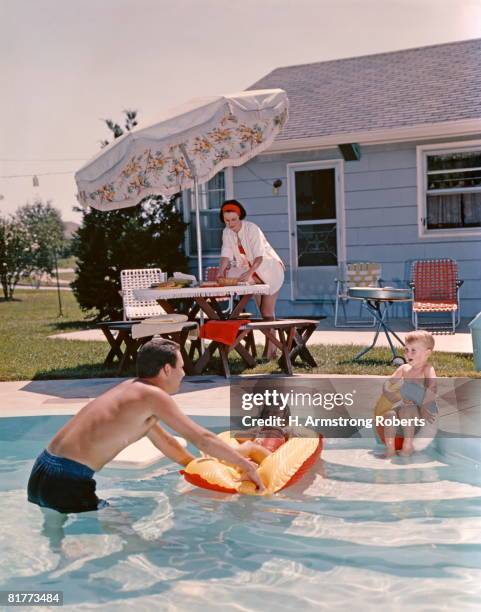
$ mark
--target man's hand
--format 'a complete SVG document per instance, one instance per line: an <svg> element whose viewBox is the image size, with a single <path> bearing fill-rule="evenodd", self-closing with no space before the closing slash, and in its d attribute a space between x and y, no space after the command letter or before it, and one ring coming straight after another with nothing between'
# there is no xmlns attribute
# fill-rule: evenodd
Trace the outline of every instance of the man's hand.
<svg viewBox="0 0 481 612"><path fill-rule="evenodd" d="M265 491L265 488L258 474L257 470L257 466L249 461L242 465L246 467L241 468L241 476L239 480L243 481L247 480L253 482L256 486L257 492L261 493Z"/></svg>

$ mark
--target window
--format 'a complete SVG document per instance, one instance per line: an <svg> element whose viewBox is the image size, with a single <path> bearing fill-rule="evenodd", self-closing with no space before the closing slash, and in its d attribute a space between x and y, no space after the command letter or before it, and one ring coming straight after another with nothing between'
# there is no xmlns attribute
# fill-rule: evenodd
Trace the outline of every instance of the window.
<svg viewBox="0 0 481 612"><path fill-rule="evenodd" d="M226 197L226 188L225 171L221 171L205 184L199 187L200 222L202 235L202 250L203 254L213 254L217 255L220 253L222 244L222 232L224 227L219 218L219 214L221 206ZM186 212L186 219L189 223L188 238L189 254L193 255L197 254L196 216L191 191L184 192L184 209Z"/></svg>
<svg viewBox="0 0 481 612"><path fill-rule="evenodd" d="M422 157L422 164L424 179L421 183L424 187L421 197L421 214L420 223L422 235L434 234L455 235L461 233L480 233L481 223L481 145L458 148L443 148L419 147Z"/></svg>

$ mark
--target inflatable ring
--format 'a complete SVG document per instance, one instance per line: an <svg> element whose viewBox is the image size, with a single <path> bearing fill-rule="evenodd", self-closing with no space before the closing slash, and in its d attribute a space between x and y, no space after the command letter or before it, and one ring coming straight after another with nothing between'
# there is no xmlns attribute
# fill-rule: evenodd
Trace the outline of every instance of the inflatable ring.
<svg viewBox="0 0 481 612"><path fill-rule="evenodd" d="M263 495L276 493L298 481L313 465L322 451L322 437L314 437L312 438L291 438L270 455L264 459L257 469L259 476L265 487ZM216 459L208 457L203 457L192 460L181 473L189 483L202 488L233 494L239 493L250 495L258 495L254 483L247 481L239 481L240 474L238 470ZM228 430L217 436L234 448L240 445Z"/></svg>
<svg viewBox="0 0 481 612"><path fill-rule="evenodd" d="M399 381L387 381L384 388L390 393L395 395L392 400L383 393L376 404L374 412L375 417L384 415L388 411L392 410L395 405L403 399L401 395L401 389L403 382L401 378ZM437 419L433 422L428 422L414 435L413 442L414 449L419 452L425 450L430 444L436 435L438 426ZM376 433L381 442L385 445L384 427L381 425L376 425ZM404 438L402 435L395 435L395 450L398 451L402 449Z"/></svg>

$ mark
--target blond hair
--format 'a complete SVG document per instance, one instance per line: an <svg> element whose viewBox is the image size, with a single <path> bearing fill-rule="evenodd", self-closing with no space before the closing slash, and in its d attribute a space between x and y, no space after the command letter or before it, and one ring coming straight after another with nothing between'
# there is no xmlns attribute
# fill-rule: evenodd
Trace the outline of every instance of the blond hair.
<svg viewBox="0 0 481 612"><path fill-rule="evenodd" d="M423 344L426 349L433 350L435 345L435 341L432 334L424 330L417 330L407 334L405 338L405 345L410 344L415 342L419 342Z"/></svg>

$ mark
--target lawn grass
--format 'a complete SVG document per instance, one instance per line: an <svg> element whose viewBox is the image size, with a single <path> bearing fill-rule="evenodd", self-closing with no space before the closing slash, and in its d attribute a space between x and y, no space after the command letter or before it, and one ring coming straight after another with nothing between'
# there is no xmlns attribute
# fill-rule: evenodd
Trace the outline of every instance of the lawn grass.
<svg viewBox="0 0 481 612"><path fill-rule="evenodd" d="M108 343L93 341L75 341L47 338L51 334L94 328L94 324L85 320L85 315L79 308L72 293L65 291L61 293L64 318L58 318L57 292L53 291L34 291L16 290L14 301L8 302L0 300L0 381L15 380L108 377L117 376L117 366L105 367L103 363L108 351ZM360 350L360 346L317 345L309 347L319 366L313 369L299 365L294 368L296 373L304 373L388 375L393 372L394 366L390 365L390 351L381 347L370 352L370 359L355 363L349 361ZM475 372L472 356L452 353L435 353L432 360L438 375L453 377L481 377L481 372ZM231 362L231 374L254 374L283 373L276 362L261 364L252 369L247 369L239 357L232 357ZM218 371L219 363L213 359L211 373ZM136 374L132 368L123 376Z"/></svg>
<svg viewBox="0 0 481 612"><path fill-rule="evenodd" d="M75 256L71 256L69 257L63 258L59 258L57 263L59 268L75 268L77 264L77 260Z"/></svg>
<svg viewBox="0 0 481 612"><path fill-rule="evenodd" d="M52 334L85 329L95 326L83 320L85 315L80 310L72 293L67 291L61 291L63 318L58 318L58 300L56 291L28 291L16 290L13 301L7 302L0 300L0 380L14 380L68 378L81 378L113 375L114 369L105 368L102 364L107 352L107 345L102 342L94 342L55 340L47 338Z"/></svg>

